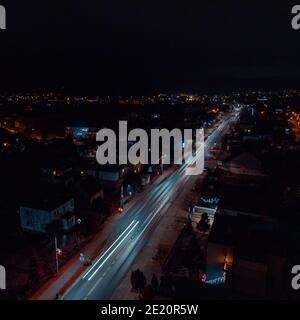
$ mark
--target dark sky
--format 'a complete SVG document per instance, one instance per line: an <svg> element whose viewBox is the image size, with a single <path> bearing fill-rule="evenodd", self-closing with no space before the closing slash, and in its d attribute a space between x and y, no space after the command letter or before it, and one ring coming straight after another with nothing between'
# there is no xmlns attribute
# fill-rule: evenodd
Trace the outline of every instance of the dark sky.
<svg viewBox="0 0 300 320"><path fill-rule="evenodd" d="M0 4L6 5L8 30L0 32L0 63L1 67L0 90L26 90L58 88L63 86L76 92L91 92L101 94L127 94L187 91L191 92L216 91L246 87L272 88L283 87L300 87L300 33L291 29L291 9L295 2L286 0L275 1L253 0L83 0L44 0L40 1L24 0L0 0Z"/></svg>

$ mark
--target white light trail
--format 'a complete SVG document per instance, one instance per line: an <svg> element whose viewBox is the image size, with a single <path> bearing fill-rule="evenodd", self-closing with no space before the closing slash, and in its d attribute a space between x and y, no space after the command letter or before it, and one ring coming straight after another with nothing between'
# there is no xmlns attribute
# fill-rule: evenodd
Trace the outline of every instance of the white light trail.
<svg viewBox="0 0 300 320"><path fill-rule="evenodd" d="M83 277L84 280L88 274L95 268L99 261L100 262L102 260L109 251L120 239L127 231L136 221L134 219L131 223L122 233L113 243L101 256L89 270Z"/></svg>
<svg viewBox="0 0 300 320"><path fill-rule="evenodd" d="M137 221L127 234L112 251L99 266L90 277L88 280L89 281L93 278L100 269L105 263L112 255L120 246L128 237L131 233L136 227L139 223L139 221Z"/></svg>

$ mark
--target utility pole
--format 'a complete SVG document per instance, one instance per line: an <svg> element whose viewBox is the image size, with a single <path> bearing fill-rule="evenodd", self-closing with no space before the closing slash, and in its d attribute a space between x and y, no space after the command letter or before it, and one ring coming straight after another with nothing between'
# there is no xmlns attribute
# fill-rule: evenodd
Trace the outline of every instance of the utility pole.
<svg viewBox="0 0 300 320"><path fill-rule="evenodd" d="M55 234L55 249L56 265L56 274L60 273L59 272L59 255L61 255L61 249L58 248L57 243L57 237Z"/></svg>

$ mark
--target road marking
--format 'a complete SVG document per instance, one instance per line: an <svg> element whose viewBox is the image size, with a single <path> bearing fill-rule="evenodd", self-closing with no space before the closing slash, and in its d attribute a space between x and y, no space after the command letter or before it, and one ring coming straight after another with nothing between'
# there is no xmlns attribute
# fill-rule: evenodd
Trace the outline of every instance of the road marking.
<svg viewBox="0 0 300 320"><path fill-rule="evenodd" d="M94 290L99 284L102 280L104 278L101 276L94 286L92 288L88 293L86 298L91 295Z"/></svg>
<svg viewBox="0 0 300 320"><path fill-rule="evenodd" d="M85 279L88 274L95 268L99 261L100 262L108 252L118 241L126 232L135 222L135 220L134 219L131 223L123 232L114 242L101 256L96 262L86 273L82 278Z"/></svg>
<svg viewBox="0 0 300 320"><path fill-rule="evenodd" d="M131 233L136 227L139 223L139 221L137 221L127 234L112 251L105 259L100 265L89 278L88 281L90 281L96 274L105 263L112 255L120 246L129 236Z"/></svg>

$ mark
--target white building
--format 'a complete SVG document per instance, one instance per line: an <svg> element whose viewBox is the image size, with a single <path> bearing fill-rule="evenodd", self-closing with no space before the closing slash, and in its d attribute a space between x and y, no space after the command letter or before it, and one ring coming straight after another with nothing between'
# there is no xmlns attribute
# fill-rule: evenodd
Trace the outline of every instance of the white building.
<svg viewBox="0 0 300 320"><path fill-rule="evenodd" d="M37 197L32 201L27 203L27 204L20 207L20 216L21 226L23 230L28 231L40 233L46 233L48 225L53 222L59 220L62 222L63 227L64 231L68 231L75 226L76 222L74 212L74 198L46 198L42 199Z"/></svg>

